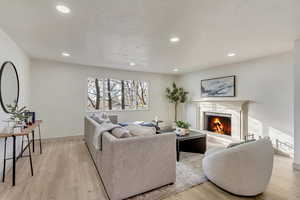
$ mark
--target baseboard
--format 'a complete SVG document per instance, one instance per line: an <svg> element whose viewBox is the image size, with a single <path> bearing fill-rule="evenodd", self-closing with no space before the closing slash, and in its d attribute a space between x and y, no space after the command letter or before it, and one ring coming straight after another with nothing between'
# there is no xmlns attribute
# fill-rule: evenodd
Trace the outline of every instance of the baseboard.
<svg viewBox="0 0 300 200"><path fill-rule="evenodd" d="M80 135L76 136L68 136L62 137L50 138L42 139L42 141L46 143L51 142L57 142L72 141L79 141L84 139L84 136L83 135Z"/></svg>
<svg viewBox="0 0 300 200"><path fill-rule="evenodd" d="M274 152L277 156L278 155L285 157L292 158L292 155L288 153L281 151L277 149L275 149L277 148L273 146Z"/></svg>
<svg viewBox="0 0 300 200"><path fill-rule="evenodd" d="M293 165L294 170L296 170L300 171L300 164L294 162Z"/></svg>

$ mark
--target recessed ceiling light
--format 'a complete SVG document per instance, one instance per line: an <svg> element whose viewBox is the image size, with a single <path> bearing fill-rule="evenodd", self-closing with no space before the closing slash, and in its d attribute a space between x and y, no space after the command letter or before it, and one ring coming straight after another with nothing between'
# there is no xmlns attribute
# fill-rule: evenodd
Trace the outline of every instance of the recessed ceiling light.
<svg viewBox="0 0 300 200"><path fill-rule="evenodd" d="M62 56L67 57L71 56L70 55L70 53L66 52L62 52Z"/></svg>
<svg viewBox="0 0 300 200"><path fill-rule="evenodd" d="M64 5L57 5L56 7L57 11L58 11L64 14L67 14L71 12L70 8Z"/></svg>
<svg viewBox="0 0 300 200"><path fill-rule="evenodd" d="M174 68L173 70L174 72L178 72L180 70L178 68Z"/></svg>
<svg viewBox="0 0 300 200"><path fill-rule="evenodd" d="M135 66L137 64L133 62L130 62L129 65L131 66Z"/></svg>
<svg viewBox="0 0 300 200"><path fill-rule="evenodd" d="M171 37L170 40L171 43L176 43L180 41L180 38L178 37Z"/></svg>
<svg viewBox="0 0 300 200"><path fill-rule="evenodd" d="M228 53L227 55L228 57L232 57L236 56L236 53L230 52L232 53Z"/></svg>

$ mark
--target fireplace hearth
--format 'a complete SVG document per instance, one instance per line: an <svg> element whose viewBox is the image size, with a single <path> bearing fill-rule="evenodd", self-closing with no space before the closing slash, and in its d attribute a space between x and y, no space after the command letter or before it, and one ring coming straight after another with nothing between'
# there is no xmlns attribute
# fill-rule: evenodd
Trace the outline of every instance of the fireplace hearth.
<svg viewBox="0 0 300 200"><path fill-rule="evenodd" d="M214 132L218 134L226 135L231 136L231 114L225 114L209 112L205 112L204 115L204 129L208 131Z"/></svg>

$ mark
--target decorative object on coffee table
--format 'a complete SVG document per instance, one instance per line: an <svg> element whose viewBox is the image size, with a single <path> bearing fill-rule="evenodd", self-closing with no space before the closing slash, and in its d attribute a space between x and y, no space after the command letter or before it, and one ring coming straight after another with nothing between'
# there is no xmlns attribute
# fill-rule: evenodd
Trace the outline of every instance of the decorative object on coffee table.
<svg viewBox="0 0 300 200"><path fill-rule="evenodd" d="M171 89L169 88L166 89L166 96L169 100L169 102L174 104L175 108L175 123L177 120L177 114L178 104L181 103L185 103L187 99L187 94L189 93L182 88L180 87L179 89L176 85L175 82L174 82Z"/></svg>
<svg viewBox="0 0 300 200"><path fill-rule="evenodd" d="M156 119L152 120L152 123L156 124L155 125L157 135L159 132L160 134L160 129L162 128L159 127L159 123L163 123L165 121L159 120L157 119L159 118L154 118Z"/></svg>
<svg viewBox="0 0 300 200"><path fill-rule="evenodd" d="M163 123L164 121L163 120L159 120L158 116L155 116L154 120L151 121L154 122L157 127L159 127L159 123Z"/></svg>
<svg viewBox="0 0 300 200"><path fill-rule="evenodd" d="M235 95L235 76L227 76L225 77L214 78L212 79L201 80L201 96L204 97L234 97Z"/></svg>
<svg viewBox="0 0 300 200"><path fill-rule="evenodd" d="M177 127L176 128L175 133L180 136L184 136L189 134L190 133L189 126L190 128L190 124L187 122L185 122L180 120L175 122Z"/></svg>

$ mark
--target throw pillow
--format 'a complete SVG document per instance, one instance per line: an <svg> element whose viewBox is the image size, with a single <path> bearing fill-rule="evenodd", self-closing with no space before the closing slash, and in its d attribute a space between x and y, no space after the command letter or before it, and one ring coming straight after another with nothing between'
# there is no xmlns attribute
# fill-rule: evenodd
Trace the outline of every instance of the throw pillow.
<svg viewBox="0 0 300 200"><path fill-rule="evenodd" d="M137 125L132 124L125 127L125 128L129 130L131 135L134 136L144 136L155 135L156 133L156 129L153 127L148 127Z"/></svg>
<svg viewBox="0 0 300 200"><path fill-rule="evenodd" d="M102 112L98 113L93 113L91 117L92 118L97 122L100 124L105 123L109 123L111 122L107 114Z"/></svg>
<svg viewBox="0 0 300 200"><path fill-rule="evenodd" d="M117 138L126 138L131 137L130 131L124 128L114 128L111 132L113 136L115 136Z"/></svg>
<svg viewBox="0 0 300 200"><path fill-rule="evenodd" d="M119 125L123 127L128 126L128 123L118 123Z"/></svg>

